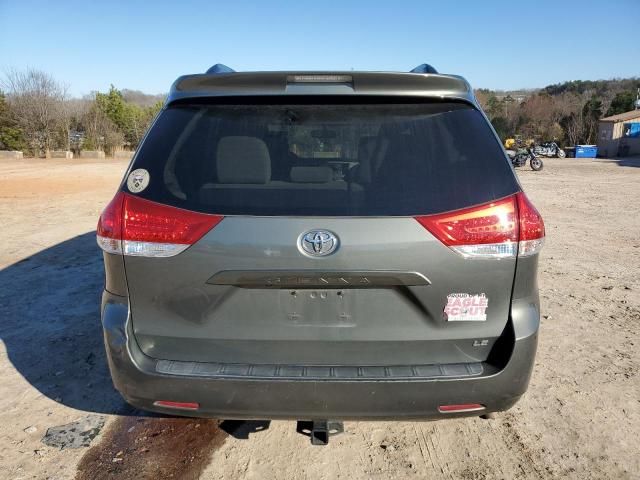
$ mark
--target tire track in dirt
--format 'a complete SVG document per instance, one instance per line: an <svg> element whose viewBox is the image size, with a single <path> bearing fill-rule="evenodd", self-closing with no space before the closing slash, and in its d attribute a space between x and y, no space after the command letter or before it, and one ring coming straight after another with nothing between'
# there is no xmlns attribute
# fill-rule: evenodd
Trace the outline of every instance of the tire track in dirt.
<svg viewBox="0 0 640 480"><path fill-rule="evenodd" d="M211 419L202 419L167 417L132 417L118 417L110 424L98 443L86 452L79 462L75 480L147 479L170 478L184 480L198 479L210 460L212 453L224 443L228 434L219 428L219 421Z"/></svg>
<svg viewBox="0 0 640 480"><path fill-rule="evenodd" d="M433 452L433 456L430 454L430 459L433 466L438 468L438 470L448 479L455 480L449 468L447 455L443 451L439 442L436 441L438 429L437 425L433 425L434 435L430 435L427 440L423 429L421 429L423 440L428 447L428 452Z"/></svg>
<svg viewBox="0 0 640 480"><path fill-rule="evenodd" d="M542 459L536 450L530 447L531 442L526 437L526 433L520 430L515 422L517 422L517 418L512 414L508 412L503 414L502 422L498 425L498 429L503 431L501 437L506 447L516 450L521 461L518 466L524 478L534 478L543 479L550 475L553 476L554 473L550 466L545 467L538 467L542 463Z"/></svg>

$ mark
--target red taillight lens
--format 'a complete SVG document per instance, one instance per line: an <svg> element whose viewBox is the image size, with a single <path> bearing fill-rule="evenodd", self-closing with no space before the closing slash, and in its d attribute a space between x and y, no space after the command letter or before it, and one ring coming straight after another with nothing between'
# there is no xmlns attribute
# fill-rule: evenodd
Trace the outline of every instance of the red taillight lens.
<svg viewBox="0 0 640 480"><path fill-rule="evenodd" d="M495 258L533 255L539 252L544 242L544 226L541 216L522 191L515 195L485 204L441 214L416 217L416 220L444 244L466 257L488 257Z"/></svg>
<svg viewBox="0 0 640 480"><path fill-rule="evenodd" d="M542 238L545 236L544 224L541 215L522 191L516 195L518 203L518 207L520 222L520 240L532 240Z"/></svg>
<svg viewBox="0 0 640 480"><path fill-rule="evenodd" d="M415 217L417 221L443 243L464 256L474 257L479 256L504 257L515 256L517 251L518 233L519 229L515 195L506 198L485 204L441 214Z"/></svg>
<svg viewBox="0 0 640 480"><path fill-rule="evenodd" d="M123 211L124 215L123 228L123 240L129 240L188 245L193 244L222 220L222 216L212 215L189 211L156 203L130 195L124 194Z"/></svg>
<svg viewBox="0 0 640 480"><path fill-rule="evenodd" d="M97 228L97 234L106 237L114 239L121 239L122 217L122 209L123 195L120 191L107 206L100 217Z"/></svg>
<svg viewBox="0 0 640 480"><path fill-rule="evenodd" d="M122 207L124 196L123 192L118 192L102 213L99 219L96 231L98 245L106 252L114 254L122 254Z"/></svg>
<svg viewBox="0 0 640 480"><path fill-rule="evenodd" d="M519 256L529 256L539 252L543 246L545 234L544 223L540 214L523 192L516 194L518 205L520 231Z"/></svg>
<svg viewBox="0 0 640 480"><path fill-rule="evenodd" d="M106 251L113 253L123 253L127 255L165 257L178 254L196 242L222 220L223 216L198 213L164 205L121 192L119 192L100 217L97 232L99 245Z"/></svg>

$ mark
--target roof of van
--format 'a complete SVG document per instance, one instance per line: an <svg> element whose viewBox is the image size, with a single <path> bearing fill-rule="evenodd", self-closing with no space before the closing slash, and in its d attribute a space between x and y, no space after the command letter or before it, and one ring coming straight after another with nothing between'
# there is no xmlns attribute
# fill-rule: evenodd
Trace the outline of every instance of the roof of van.
<svg viewBox="0 0 640 480"><path fill-rule="evenodd" d="M476 104L474 93L468 82L462 76L433 73L414 73L415 71L424 72L436 72L433 68L425 64L415 68L414 72L310 71L286 71L236 72L222 65L213 66L207 73L181 76L173 84L167 98L167 104L186 99L229 96L337 95L388 96L418 97L461 100L469 103Z"/></svg>

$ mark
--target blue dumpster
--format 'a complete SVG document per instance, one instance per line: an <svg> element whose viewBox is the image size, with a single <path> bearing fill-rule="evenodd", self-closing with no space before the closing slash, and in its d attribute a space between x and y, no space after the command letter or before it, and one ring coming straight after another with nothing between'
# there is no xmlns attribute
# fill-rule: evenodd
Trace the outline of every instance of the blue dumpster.
<svg viewBox="0 0 640 480"><path fill-rule="evenodd" d="M575 158L596 158L598 149L596 145L575 145Z"/></svg>

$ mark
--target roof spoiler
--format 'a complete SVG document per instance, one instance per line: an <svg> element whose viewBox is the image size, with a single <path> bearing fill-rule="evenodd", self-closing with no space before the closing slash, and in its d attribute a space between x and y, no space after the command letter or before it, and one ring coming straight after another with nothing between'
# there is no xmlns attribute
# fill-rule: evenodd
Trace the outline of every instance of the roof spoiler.
<svg viewBox="0 0 640 480"><path fill-rule="evenodd" d="M235 73L235 70L223 64L219 63L214 65L205 72L208 74ZM438 72L434 67L428 64L424 63L419 65L410 71L410 73L427 74L437 74Z"/></svg>
<svg viewBox="0 0 640 480"><path fill-rule="evenodd" d="M214 74L231 73L235 73L235 70L234 70L223 64L219 63L214 65L206 71L206 74Z"/></svg>
<svg viewBox="0 0 640 480"><path fill-rule="evenodd" d="M419 65L410 71L410 73L429 74L438 74L438 71L432 66L428 64L424 63L420 65Z"/></svg>

